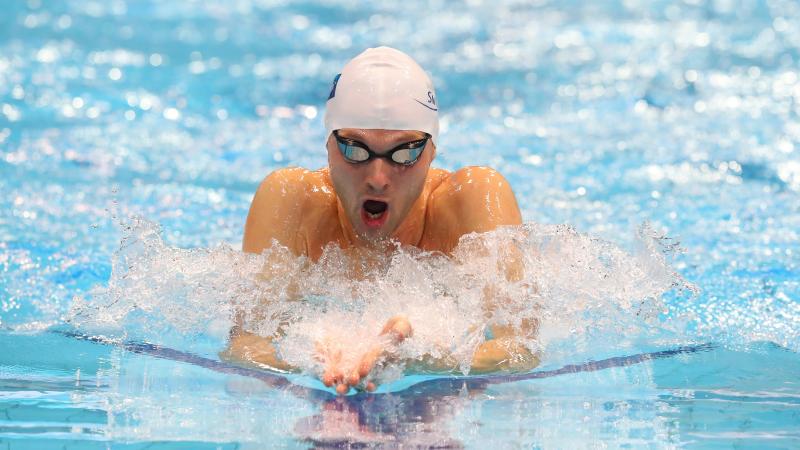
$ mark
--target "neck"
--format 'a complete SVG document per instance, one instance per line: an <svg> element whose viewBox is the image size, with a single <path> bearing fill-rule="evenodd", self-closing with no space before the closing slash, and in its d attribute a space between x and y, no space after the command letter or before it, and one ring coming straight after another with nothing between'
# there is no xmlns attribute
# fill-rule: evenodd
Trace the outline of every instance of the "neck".
<svg viewBox="0 0 800 450"><path fill-rule="evenodd" d="M392 239L399 242L403 245L408 245L418 247L421 241L425 227L425 220L426 216L428 191L424 189L412 206L407 215L392 235Z"/></svg>

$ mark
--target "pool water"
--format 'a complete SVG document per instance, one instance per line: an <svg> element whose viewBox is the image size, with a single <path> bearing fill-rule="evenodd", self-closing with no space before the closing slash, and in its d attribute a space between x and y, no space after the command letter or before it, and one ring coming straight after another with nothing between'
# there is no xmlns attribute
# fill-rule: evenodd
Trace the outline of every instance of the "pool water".
<svg viewBox="0 0 800 450"><path fill-rule="evenodd" d="M191 2L187 1L5 1L0 27L0 448L300 448L316 447L460 448L706 447L794 448L800 445L800 75L800 5L793 1L575 2L409 2L397 6L338 1L310 3L253 0ZM261 178L284 166L323 167L326 162L322 113L330 82L347 59L376 44L394 46L412 55L432 74L443 115L436 166L451 170L468 165L491 165L505 175L514 188L527 225L523 239L531 262L564 261L536 266L528 275L542 288L541 295L521 293L517 301L534 300L544 315L541 372L552 376L490 384L414 375L388 381L377 395L331 396L309 376L293 375L285 385L257 372L238 372L214 365L228 329L230 300L256 296L251 274L263 261L237 252L249 202ZM434 305L447 314L438 325L467 328L471 323L451 312L469 306L469 290L447 273L476 277L466 256L459 266L401 254L390 270L380 277L380 289L390 289L398 279L410 279L420 299L390 298L431 316L426 299L443 300L430 279L459 294ZM699 350L655 358L623 359L593 371L558 369L699 344ZM328 290L310 294L334 297L350 286L340 279ZM292 337L298 347L310 336L300 326ZM299 324L322 318L311 306Z"/></svg>

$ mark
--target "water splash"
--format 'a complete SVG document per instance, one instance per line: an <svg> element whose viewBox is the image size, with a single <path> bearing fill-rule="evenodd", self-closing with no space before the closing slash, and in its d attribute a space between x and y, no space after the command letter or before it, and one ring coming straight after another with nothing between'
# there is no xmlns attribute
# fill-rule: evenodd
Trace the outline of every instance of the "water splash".
<svg viewBox="0 0 800 450"><path fill-rule="evenodd" d="M639 229L636 248L630 253L608 242L582 234L567 226L531 224L464 236L451 256L400 246L385 254L329 246L317 262L292 255L289 250L276 244L259 255L246 254L227 246L188 250L165 245L157 225L136 218L124 227L120 249L115 253L110 283L73 302L68 321L77 327L114 336L141 339L185 349L221 350L230 327L237 323L255 333L274 338L282 358L307 372L321 374L318 345L338 345L357 356L381 341L380 330L389 317L406 315L415 333L393 351L398 360L449 359L454 370L467 371L475 349L491 335L490 325L519 327L526 323L538 323L538 332L522 339L528 350L543 355L545 364L557 364L628 347L635 347L675 331L658 317L665 309L661 294L673 289L693 289L666 262L671 247L646 225ZM387 367L383 377L392 378L400 373Z"/></svg>
<svg viewBox="0 0 800 450"><path fill-rule="evenodd" d="M106 333L113 336L140 338L158 342L165 338L160 333L171 331L183 336L196 337L203 334L218 338L229 330L231 313L234 303L248 297L250 302L255 302L257 275L261 267L257 257L241 253L224 244L215 248L186 250L168 246L164 243L158 226L143 219L134 218L123 227L123 237L112 261L112 275L107 286L97 287L87 296L75 296L66 321L80 327Z"/></svg>

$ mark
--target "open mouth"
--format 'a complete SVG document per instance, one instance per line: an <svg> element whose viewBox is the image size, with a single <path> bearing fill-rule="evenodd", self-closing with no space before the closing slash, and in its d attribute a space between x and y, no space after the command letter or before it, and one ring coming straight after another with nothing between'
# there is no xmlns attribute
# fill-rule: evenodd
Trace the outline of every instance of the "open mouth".
<svg viewBox="0 0 800 450"><path fill-rule="evenodd" d="M385 202L374 200L366 200L362 206L362 218L367 225L373 227L378 227L384 224L387 214L388 204Z"/></svg>

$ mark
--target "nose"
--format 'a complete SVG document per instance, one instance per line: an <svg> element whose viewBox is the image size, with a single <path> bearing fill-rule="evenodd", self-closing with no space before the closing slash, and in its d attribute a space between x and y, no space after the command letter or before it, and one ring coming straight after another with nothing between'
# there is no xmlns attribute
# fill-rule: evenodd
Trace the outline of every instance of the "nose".
<svg viewBox="0 0 800 450"><path fill-rule="evenodd" d="M384 193L389 188L390 182L390 172L391 168L388 162L381 158L377 158L367 163L365 180L370 193L379 194Z"/></svg>

